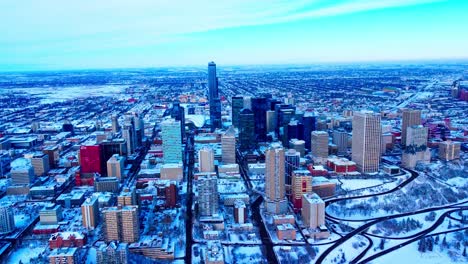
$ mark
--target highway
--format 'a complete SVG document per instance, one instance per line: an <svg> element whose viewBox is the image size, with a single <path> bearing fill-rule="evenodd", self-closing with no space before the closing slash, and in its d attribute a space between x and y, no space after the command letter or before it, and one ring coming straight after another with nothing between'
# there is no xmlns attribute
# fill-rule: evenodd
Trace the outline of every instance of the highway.
<svg viewBox="0 0 468 264"><path fill-rule="evenodd" d="M334 222L341 221L357 221L361 222L366 221L370 221L348 233L338 240L321 254L317 260L317 263L322 263L331 252L356 235L363 235L370 241L372 240L367 236L375 236L367 233L368 228L380 222L402 217L445 209L453 208L454 209L444 213L431 227L413 235L408 237L410 242L407 241L395 247L390 248L364 260L359 262L361 258L363 258L372 246L372 242L360 254L350 261L352 263L367 263L372 260L387 253L402 247L415 241L426 235L437 228L444 220L446 216L448 217L452 213L461 210L466 210L468 207L462 205L466 203L466 201L437 207L428 208L416 211L380 217L376 217L367 219L356 220L352 220L334 217L326 213L327 220ZM388 194L398 190L410 183L418 177L418 173L410 169L411 177L399 185L392 189L381 193L340 198L334 198L326 201L326 206L333 203L346 200L366 198Z"/></svg>

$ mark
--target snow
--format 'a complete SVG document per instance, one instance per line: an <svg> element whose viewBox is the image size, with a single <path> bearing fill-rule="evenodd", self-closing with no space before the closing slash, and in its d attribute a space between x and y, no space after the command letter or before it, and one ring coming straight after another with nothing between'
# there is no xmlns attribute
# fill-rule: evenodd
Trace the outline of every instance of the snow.
<svg viewBox="0 0 468 264"><path fill-rule="evenodd" d="M456 177L455 177L448 180L447 179L447 183L453 186L458 187L463 187L468 186L468 178Z"/></svg>
<svg viewBox="0 0 468 264"><path fill-rule="evenodd" d="M383 182L382 180L376 179L363 180L359 179L343 179L339 181L342 182L341 188L347 191L365 188L373 187L382 184Z"/></svg>
<svg viewBox="0 0 468 264"><path fill-rule="evenodd" d="M372 263L386 264L403 263L416 263L435 264L458 263L466 263L467 260L460 259L456 260L450 258L447 253L439 251L438 246L434 247L437 248L432 252L428 252L422 253L418 252L418 241L410 244L376 259Z"/></svg>
<svg viewBox="0 0 468 264"><path fill-rule="evenodd" d="M364 236L356 235L342 244L336 248L324 259L323 263L334 263L335 257L339 262L343 257L346 259L345 262L353 259L357 256L368 246L369 242Z"/></svg>
<svg viewBox="0 0 468 264"><path fill-rule="evenodd" d="M41 245L38 243L33 243L28 246L22 247L17 249L13 251L7 260L6 263L19 263L20 261L23 263L29 263L31 259L36 257L40 254L44 252L46 249L46 245ZM27 241L25 241L24 244L27 245Z"/></svg>

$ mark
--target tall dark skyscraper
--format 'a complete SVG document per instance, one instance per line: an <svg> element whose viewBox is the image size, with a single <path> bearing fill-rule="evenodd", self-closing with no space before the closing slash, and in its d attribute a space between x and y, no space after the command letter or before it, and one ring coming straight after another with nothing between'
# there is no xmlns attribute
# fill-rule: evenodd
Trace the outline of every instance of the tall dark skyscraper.
<svg viewBox="0 0 468 264"><path fill-rule="evenodd" d="M251 99L252 112L254 113L255 125L255 134L257 141L266 141L266 113L269 109L270 107L268 98L262 97L257 97Z"/></svg>
<svg viewBox="0 0 468 264"><path fill-rule="evenodd" d="M305 114L302 120L302 124L304 125L304 137L305 145L306 149L310 150L311 148L311 132L316 130L316 116L306 115Z"/></svg>
<svg viewBox="0 0 468 264"><path fill-rule="evenodd" d="M213 131L217 128L221 128L222 124L221 123L221 103L219 98L218 87L218 80L216 76L216 64L213 62L208 62L208 80L209 98L210 112L211 130Z"/></svg>
<svg viewBox="0 0 468 264"><path fill-rule="evenodd" d="M245 108L241 110L240 115L239 139L239 141L241 150L246 150L253 149L255 145L255 124L254 115L252 111Z"/></svg>
<svg viewBox="0 0 468 264"><path fill-rule="evenodd" d="M237 128L239 128L239 116L241 111L244 107L244 98L240 96L235 96L231 98L232 104L232 125Z"/></svg>

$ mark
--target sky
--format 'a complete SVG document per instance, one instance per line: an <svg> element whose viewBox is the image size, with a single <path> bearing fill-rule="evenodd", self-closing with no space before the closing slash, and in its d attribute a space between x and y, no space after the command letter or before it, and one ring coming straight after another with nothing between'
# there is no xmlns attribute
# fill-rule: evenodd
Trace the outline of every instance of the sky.
<svg viewBox="0 0 468 264"><path fill-rule="evenodd" d="M212 60L222 65L263 64L295 64L320 63L468 59L468 1L464 0L226 0L143 0L128 1L118 0L106 1L86 0L74 1L52 0L17 0L0 2L0 71L80 69L97 68L122 68L203 65Z"/></svg>

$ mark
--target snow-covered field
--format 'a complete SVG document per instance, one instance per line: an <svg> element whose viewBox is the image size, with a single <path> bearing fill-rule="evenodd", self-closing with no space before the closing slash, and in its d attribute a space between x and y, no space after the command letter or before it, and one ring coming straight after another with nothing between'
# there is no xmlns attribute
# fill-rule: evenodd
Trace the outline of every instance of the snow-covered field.
<svg viewBox="0 0 468 264"><path fill-rule="evenodd" d="M78 98L82 98L98 96L115 96L123 91L127 86L115 85L102 85L98 86L78 86L62 87L58 88L54 87L28 88L17 88L9 89L9 92L15 92L23 94L28 94L41 99L41 104L48 104L56 102L63 102L68 100L72 100Z"/></svg>
<svg viewBox="0 0 468 264"><path fill-rule="evenodd" d="M367 180L357 179L341 179L342 185L341 183L341 188L347 191L355 190L365 188L373 187L381 184L385 182L379 179L371 179Z"/></svg>
<svg viewBox="0 0 468 264"><path fill-rule="evenodd" d="M28 245L26 240L23 245L23 247L21 247L13 251L6 261L6 263L20 263L20 261L23 263L29 263L30 259L38 257L39 255L45 251L47 247L47 243L41 243L43 244L36 242Z"/></svg>

